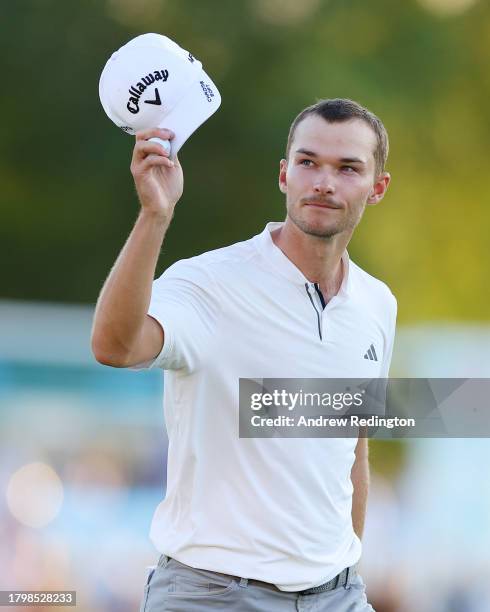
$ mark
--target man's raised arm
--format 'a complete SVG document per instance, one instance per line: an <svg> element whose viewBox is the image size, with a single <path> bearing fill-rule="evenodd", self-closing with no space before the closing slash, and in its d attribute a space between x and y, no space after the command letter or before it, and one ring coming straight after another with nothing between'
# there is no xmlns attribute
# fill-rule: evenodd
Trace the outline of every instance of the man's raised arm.
<svg viewBox="0 0 490 612"><path fill-rule="evenodd" d="M126 367L150 360L158 355L164 343L164 331L156 320L147 315L156 267L163 240L172 218L175 206L183 191L183 172L177 157L172 161L162 146L147 140L152 137L171 140L174 135L170 130L153 129L138 132L132 158L131 169L141 206L138 218L101 291L96 306L92 330L91 345L95 358L101 363L115 367Z"/></svg>

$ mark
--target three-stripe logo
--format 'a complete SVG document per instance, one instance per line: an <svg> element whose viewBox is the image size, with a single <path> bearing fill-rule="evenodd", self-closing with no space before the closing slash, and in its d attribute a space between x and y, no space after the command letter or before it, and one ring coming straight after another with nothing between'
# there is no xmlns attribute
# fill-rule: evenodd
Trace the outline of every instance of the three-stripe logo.
<svg viewBox="0 0 490 612"><path fill-rule="evenodd" d="M374 345L372 343L364 356L364 359L379 361L378 360Z"/></svg>

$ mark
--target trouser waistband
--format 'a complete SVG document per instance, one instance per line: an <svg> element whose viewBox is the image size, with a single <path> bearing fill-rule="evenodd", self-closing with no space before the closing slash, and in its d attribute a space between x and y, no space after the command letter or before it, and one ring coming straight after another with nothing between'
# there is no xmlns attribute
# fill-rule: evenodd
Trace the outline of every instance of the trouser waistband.
<svg viewBox="0 0 490 612"><path fill-rule="evenodd" d="M330 580L320 585L304 590L295 592L302 595L314 594L329 591L341 587L346 587L349 583L356 575L356 566L352 566L343 570L336 576ZM260 585L275 590L280 591L276 585L255 579L249 579L231 575L230 577L234 578L239 582L239 586L243 587L249 585ZM171 558L166 555L161 555L157 565L160 567L165 567Z"/></svg>

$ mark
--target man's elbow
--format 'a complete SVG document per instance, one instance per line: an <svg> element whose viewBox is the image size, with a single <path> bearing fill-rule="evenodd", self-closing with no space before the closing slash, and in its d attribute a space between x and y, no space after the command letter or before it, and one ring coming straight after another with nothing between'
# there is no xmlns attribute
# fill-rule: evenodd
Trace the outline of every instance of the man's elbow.
<svg viewBox="0 0 490 612"><path fill-rule="evenodd" d="M124 368L130 365L127 353L110 349L101 342L96 337L92 337L91 342L91 347L92 353L97 362L103 365L118 368Z"/></svg>

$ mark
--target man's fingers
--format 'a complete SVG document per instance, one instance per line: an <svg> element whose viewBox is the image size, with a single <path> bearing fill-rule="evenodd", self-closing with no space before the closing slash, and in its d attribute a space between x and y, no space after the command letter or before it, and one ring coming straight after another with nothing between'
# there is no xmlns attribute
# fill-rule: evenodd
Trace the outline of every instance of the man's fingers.
<svg viewBox="0 0 490 612"><path fill-rule="evenodd" d="M167 168L174 168L174 164L172 160L159 156L149 155L139 166L140 171L143 172L147 170L152 167L161 166Z"/></svg>
<svg viewBox="0 0 490 612"><path fill-rule="evenodd" d="M167 157L170 155L163 146L157 143L145 140L141 140L136 142L133 153L133 159L138 160L144 159L149 155L153 154Z"/></svg>
<svg viewBox="0 0 490 612"><path fill-rule="evenodd" d="M163 128L152 128L143 130L136 132L135 136L137 141L147 140L153 137L161 138L163 140L170 140L175 137L175 133L171 130Z"/></svg>
<svg viewBox="0 0 490 612"><path fill-rule="evenodd" d="M150 154L143 159L137 161L133 160L133 162L130 167L133 176L142 175L150 169L157 166L163 167L171 169L175 167L173 161L166 157L159 155Z"/></svg>
<svg viewBox="0 0 490 612"><path fill-rule="evenodd" d="M159 167L171 169L175 167L181 167L178 158L174 160L170 158L170 153L161 144L149 140L149 138L158 138L164 140L170 140L174 138L175 134L170 130L159 128L151 128L153 129L142 130L136 133L136 137L130 169L134 177L141 177L153 167Z"/></svg>

